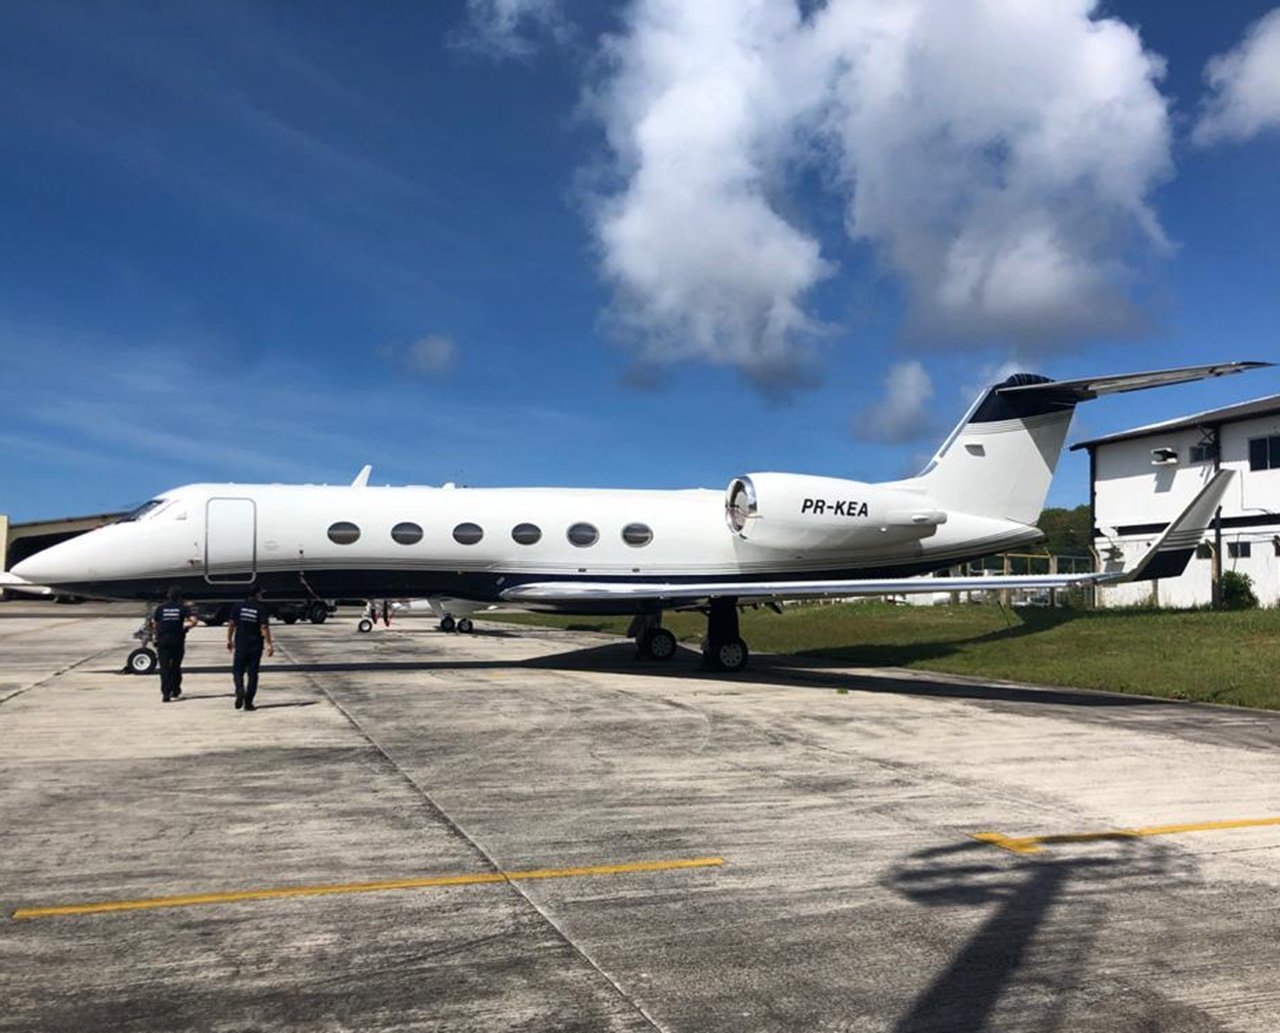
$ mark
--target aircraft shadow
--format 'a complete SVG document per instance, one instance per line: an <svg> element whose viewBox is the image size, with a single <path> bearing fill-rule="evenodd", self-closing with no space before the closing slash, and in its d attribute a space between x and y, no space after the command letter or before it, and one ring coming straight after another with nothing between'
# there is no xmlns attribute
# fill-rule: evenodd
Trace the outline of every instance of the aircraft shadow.
<svg viewBox="0 0 1280 1033"><path fill-rule="evenodd" d="M1085 707L1157 707L1186 705L1173 701L1087 690L1029 687L972 681L953 681L916 676L861 675L823 663L814 658L763 654L753 657L750 668L733 675L703 669L699 652L682 646L671 661L659 662L636 659L634 644L619 641L523 660L430 659L399 661L362 660L285 663L269 662L263 672L322 674L333 673L494 670L538 670L594 672L619 675L687 679L692 676L715 679L731 685L783 685L824 690L845 690L922 697ZM229 673L229 666L190 666L183 669L189 674Z"/></svg>
<svg viewBox="0 0 1280 1033"><path fill-rule="evenodd" d="M803 656L865 666L888 667L904 666L915 661L950 657L959 651L958 647L993 642L1011 642L1048 631L1067 623L1080 619L1084 616L1079 610L1023 608L1018 611L1021 622L972 636L939 641L895 644L889 643L865 643L806 650Z"/></svg>
<svg viewBox="0 0 1280 1033"><path fill-rule="evenodd" d="M953 1030L982 1033L1001 1007L1020 1016L1019 1027L1050 1033L1062 1029L1069 1018L1070 989L1087 983L1088 963L1100 929L1104 928L1112 900L1155 887L1165 894L1172 885L1193 885L1195 866L1187 854L1144 840L1118 836L1114 841L1090 844L1089 853L1051 857L1015 857L978 842L921 851L910 856L883 880L886 887L925 907L988 909L988 916L892 1027L893 1033L938 1033ZM1167 1028L1155 1015L1153 1029Z"/></svg>

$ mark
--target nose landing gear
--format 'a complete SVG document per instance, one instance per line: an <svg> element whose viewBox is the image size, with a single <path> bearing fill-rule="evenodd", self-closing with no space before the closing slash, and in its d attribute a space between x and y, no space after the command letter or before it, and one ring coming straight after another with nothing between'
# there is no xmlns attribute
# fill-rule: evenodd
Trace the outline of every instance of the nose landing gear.
<svg viewBox="0 0 1280 1033"><path fill-rule="evenodd" d="M152 627L149 611L143 615L142 624L131 636L141 644L128 654L122 673L145 675L153 674L158 669L158 655L152 647Z"/></svg>
<svg viewBox="0 0 1280 1033"><path fill-rule="evenodd" d="M154 673L158 664L157 654L151 649L146 647L139 647L130 652L126 661L125 670L133 674L146 675Z"/></svg>

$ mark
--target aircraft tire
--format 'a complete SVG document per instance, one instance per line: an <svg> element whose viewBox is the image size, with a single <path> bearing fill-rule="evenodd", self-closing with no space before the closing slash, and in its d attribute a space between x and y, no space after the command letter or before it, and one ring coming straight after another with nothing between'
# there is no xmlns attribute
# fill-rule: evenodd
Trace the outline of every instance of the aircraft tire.
<svg viewBox="0 0 1280 1033"><path fill-rule="evenodd" d="M324 623L328 617L328 609L322 602L317 602L312 605L308 611L308 618L311 623L319 625Z"/></svg>
<svg viewBox="0 0 1280 1033"><path fill-rule="evenodd" d="M291 625L296 623L298 619L297 614L288 614L280 619L287 625Z"/></svg>
<svg viewBox="0 0 1280 1033"><path fill-rule="evenodd" d="M667 629L659 627L646 629L637 643L640 655L646 659L661 661L670 660L675 654L677 650L677 642L674 635Z"/></svg>
<svg viewBox="0 0 1280 1033"><path fill-rule="evenodd" d="M711 645L704 654L709 664L713 669L729 673L735 673L745 668L749 660L749 651L745 642L740 638L733 638Z"/></svg>
<svg viewBox="0 0 1280 1033"><path fill-rule="evenodd" d="M457 626L455 621L452 616L447 615L441 619L439 626L439 630L446 632L453 632Z"/></svg>
<svg viewBox="0 0 1280 1033"><path fill-rule="evenodd" d="M146 647L140 647L130 652L126 661L126 670L131 674L146 675L154 673L158 665L158 657L154 651Z"/></svg>
<svg viewBox="0 0 1280 1033"><path fill-rule="evenodd" d="M464 617L457 621L456 630L461 633L468 634L474 630L472 619Z"/></svg>
<svg viewBox="0 0 1280 1033"><path fill-rule="evenodd" d="M357 625L357 629L359 633L368 633L372 631L373 625L372 621L368 618L362 618Z"/></svg>

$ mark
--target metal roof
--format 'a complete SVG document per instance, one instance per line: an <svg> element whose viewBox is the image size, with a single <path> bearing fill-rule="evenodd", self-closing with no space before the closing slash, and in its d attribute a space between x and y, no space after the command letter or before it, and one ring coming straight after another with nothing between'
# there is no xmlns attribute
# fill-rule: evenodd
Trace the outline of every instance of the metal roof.
<svg viewBox="0 0 1280 1033"><path fill-rule="evenodd" d="M1087 448L1092 449L1096 446L1178 430L1235 422L1256 417L1280 414L1280 393L1218 409L1202 412L1179 418L1151 424L1076 443L1070 446L1071 451Z"/></svg>
<svg viewBox="0 0 1280 1033"><path fill-rule="evenodd" d="M109 523L126 515L129 511L50 518L39 520L20 522L10 522L9 526L11 532L20 530L24 531L36 528L47 528L52 532L67 525L88 522L92 522L99 525Z"/></svg>

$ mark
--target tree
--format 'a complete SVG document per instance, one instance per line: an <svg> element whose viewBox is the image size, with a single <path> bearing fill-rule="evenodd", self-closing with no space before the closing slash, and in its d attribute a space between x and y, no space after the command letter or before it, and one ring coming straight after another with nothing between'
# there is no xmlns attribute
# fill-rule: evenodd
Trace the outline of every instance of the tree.
<svg viewBox="0 0 1280 1033"><path fill-rule="evenodd" d="M1056 507L1045 509L1036 524L1046 535L1045 548L1053 555L1088 556L1092 542L1092 525L1090 507L1085 504L1070 509Z"/></svg>

